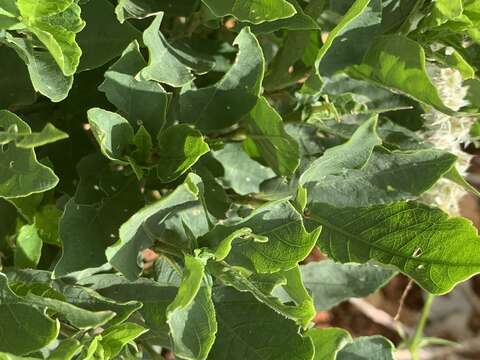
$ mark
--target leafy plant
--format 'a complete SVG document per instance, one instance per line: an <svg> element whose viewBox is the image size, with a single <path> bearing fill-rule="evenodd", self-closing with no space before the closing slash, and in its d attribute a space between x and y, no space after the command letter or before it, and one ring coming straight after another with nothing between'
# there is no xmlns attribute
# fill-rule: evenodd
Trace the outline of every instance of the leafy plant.
<svg viewBox="0 0 480 360"><path fill-rule="evenodd" d="M475 140L479 110L480 1L307 0L0 0L0 219L0 359L159 359L168 350L180 359L302 359L393 359L394 345L382 336L353 338L345 329L313 327L316 311L324 311L351 297L367 297L401 271L430 294L415 336L401 343L415 355L429 341L421 336L433 295L445 294L480 271L480 238L470 221L457 216L456 200L465 190L478 194L463 178L469 159L459 144ZM306 264L304 259L317 247L331 260Z"/></svg>

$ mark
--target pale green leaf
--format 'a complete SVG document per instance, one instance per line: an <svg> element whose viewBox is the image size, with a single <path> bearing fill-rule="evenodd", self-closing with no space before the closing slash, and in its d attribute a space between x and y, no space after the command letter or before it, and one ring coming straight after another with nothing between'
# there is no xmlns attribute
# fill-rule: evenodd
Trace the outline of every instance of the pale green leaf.
<svg viewBox="0 0 480 360"><path fill-rule="evenodd" d="M436 88L427 74L426 66L425 53L422 47L416 42L404 36L393 34L378 37L367 52L361 65L354 66L351 73L373 81L383 86L403 93L423 103L434 107L438 110L448 114L452 114L452 110L447 107L443 102Z"/></svg>
<svg viewBox="0 0 480 360"><path fill-rule="evenodd" d="M200 131L209 132L225 129L235 124L255 106L260 91L264 73L265 62L262 50L258 41L248 28L243 28L233 43L239 47L237 58L232 66L220 81L213 85L208 87L183 91L179 99L180 111L179 117L182 122L193 123Z"/></svg>
<svg viewBox="0 0 480 360"><path fill-rule="evenodd" d="M163 182L169 182L174 180L183 174L200 159L201 156L205 154L210 150L201 133L185 124L178 124L170 127L160 133L158 140L158 157L157 176Z"/></svg>
<svg viewBox="0 0 480 360"><path fill-rule="evenodd" d="M139 71L145 67L146 63L140 51L138 42L134 41L125 50L120 59L115 62L108 70L105 74L105 81L97 88L101 91L104 92L108 100L117 107L117 108L134 127L141 124L154 136L162 129L166 121L167 111L171 96L158 83L136 78Z"/></svg>
<svg viewBox="0 0 480 360"><path fill-rule="evenodd" d="M276 20L290 17L296 14L295 8L292 4L285 0L202 0L216 16L221 17L228 15L231 15L241 21L246 21L254 24L258 24L263 22Z"/></svg>
<svg viewBox="0 0 480 360"><path fill-rule="evenodd" d="M332 328L314 328L308 331L306 334L313 342L315 349L315 356L312 360L336 360L338 352L346 345L352 341L350 334L345 329L330 327Z"/></svg>
<svg viewBox="0 0 480 360"><path fill-rule="evenodd" d="M100 341L104 351L106 359L114 359L122 350L126 345L134 340L149 330L141 326L134 323L124 323L119 325L114 326L107 329L101 334L102 338Z"/></svg>
<svg viewBox="0 0 480 360"><path fill-rule="evenodd" d="M338 354L336 359L339 360L394 360L394 347L391 341L381 336L373 336L369 337L361 337L354 339L352 343L346 345Z"/></svg>
<svg viewBox="0 0 480 360"><path fill-rule="evenodd" d="M164 12L168 15L173 16L187 16L191 14L196 6L196 2L193 0L119 0L115 12L120 22L122 23L126 20L131 18L138 19L143 19L147 17L154 16L160 12Z"/></svg>
<svg viewBox="0 0 480 360"><path fill-rule="evenodd" d="M379 30L382 17L382 0L356 0L334 29L330 32L325 43L319 51L316 62L316 68L321 76L329 76L336 72L354 64L359 64Z"/></svg>
<svg viewBox="0 0 480 360"><path fill-rule="evenodd" d="M6 276L0 272L0 332L2 335L0 338L0 351L7 352L17 355L27 354L40 349L49 344L57 337L60 329L60 324L46 316L44 312L36 307L27 303L21 298L14 294L8 285ZM28 327L24 326L28 323Z"/></svg>
<svg viewBox="0 0 480 360"><path fill-rule="evenodd" d="M368 296L387 283L395 273L393 270L370 264L342 264L336 263L330 260L326 260L318 262L313 262L300 267L305 286L311 291L317 311L326 311L338 304L353 297L360 298Z"/></svg>
<svg viewBox="0 0 480 360"><path fill-rule="evenodd" d="M364 263L370 260L394 266L414 280L427 291L436 294L442 294L451 290L456 284L469 278L480 271L480 258L476 250L480 244L480 239L475 229L468 220L449 216L440 210L412 202L401 202L390 205L383 205L366 208L337 208L324 204L313 204L309 209L309 219L313 226L323 226L319 241L320 248L331 258L342 263L355 262Z"/></svg>
<svg viewBox="0 0 480 360"><path fill-rule="evenodd" d="M263 96L261 97L250 113L246 122L247 136L249 137L244 141L244 146L250 154L258 154L268 165L271 168L280 176L288 176L294 173L300 162L298 147L296 141L287 134L283 127L283 121L281 117Z"/></svg>
<svg viewBox="0 0 480 360"><path fill-rule="evenodd" d="M65 76L70 76L75 73L79 63L81 54L81 50L75 40L76 34L82 30L86 23L80 17L81 8L72 0L49 1L35 0L17 0L17 4L21 14L23 23L26 24L28 30L32 31L46 47L53 57Z"/></svg>
<svg viewBox="0 0 480 360"><path fill-rule="evenodd" d="M125 118L118 114L98 108L94 108L87 111L88 119L95 137L100 145L102 152L109 158L113 160L120 160L124 158L127 148L133 141L134 135L133 128Z"/></svg>
<svg viewBox="0 0 480 360"><path fill-rule="evenodd" d="M219 224L201 239L201 243L216 249L220 242L229 237L238 230L247 228L252 230L252 239L239 239L231 244L231 250L225 261L233 265L241 265L261 273L271 273L282 270L287 270L294 267L308 255L314 246L320 232L320 228L308 233L303 226L302 217L288 201L284 200L269 203L253 211L251 215L236 223L228 225ZM254 241L256 236L262 241Z"/></svg>
<svg viewBox="0 0 480 360"><path fill-rule="evenodd" d="M243 151L242 146L238 143L227 143L222 149L213 152L214 157L223 165L225 174L222 178L223 182L226 187L230 187L236 192L241 195L245 195L251 193L256 193L260 192L260 184L266 180L275 177L275 173L269 168L265 167L253 160Z"/></svg>
<svg viewBox="0 0 480 360"><path fill-rule="evenodd" d="M43 245L42 240L38 234L38 230L35 225L24 225L19 229L16 241L15 253L14 262L16 267L23 268L35 268L38 264L41 256L42 246Z"/></svg>
<svg viewBox="0 0 480 360"><path fill-rule="evenodd" d="M213 64L209 63L205 63L200 59L196 58L169 44L163 35L160 31L160 26L164 15L159 13L143 34L143 40L149 51L149 63L141 72L141 76L148 80L154 80L175 87L180 87L193 81L195 77L194 73L203 73L211 69Z"/></svg>
<svg viewBox="0 0 480 360"><path fill-rule="evenodd" d="M25 197L32 194L44 192L55 187L59 180L50 168L38 162L34 150L18 148L13 144L8 144L1 147L0 152L0 167L2 170L0 173L0 197L10 198ZM7 129L11 126L16 126L19 132L26 134L30 134L31 130L27 123L26 123L14 114L6 110L0 110L0 127Z"/></svg>
<svg viewBox="0 0 480 360"><path fill-rule="evenodd" d="M83 346L78 340L72 338L68 338L61 341L54 351L51 352L47 360L70 360L74 358L81 350Z"/></svg>
<svg viewBox="0 0 480 360"><path fill-rule="evenodd" d="M314 349L310 339L302 337L298 332L298 327L291 321L276 313L250 294L238 292L232 288L219 287L214 289L214 300L218 324L217 338L208 359L217 360L223 359L236 360L312 360L314 355ZM268 324L269 331L259 331L259 325Z"/></svg>

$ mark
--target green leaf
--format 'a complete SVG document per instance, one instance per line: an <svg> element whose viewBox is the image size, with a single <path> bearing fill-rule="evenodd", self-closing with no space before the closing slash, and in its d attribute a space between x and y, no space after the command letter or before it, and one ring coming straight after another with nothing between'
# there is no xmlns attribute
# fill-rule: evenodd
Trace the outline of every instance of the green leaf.
<svg viewBox="0 0 480 360"><path fill-rule="evenodd" d="M429 189L456 164L457 157L445 151L430 149L411 151L396 151L390 152L383 149L373 151L371 158L363 168L359 170L355 169L332 175L315 177L310 173L308 182L304 184L307 190L308 197L310 202L326 203L338 207L350 207L376 205L408 199L414 199Z"/></svg>
<svg viewBox="0 0 480 360"><path fill-rule="evenodd" d="M369 48L374 38L378 33L382 17L382 0L356 0L348 11L333 30L329 34L327 40L318 53L316 63L316 68L321 76L329 76L340 70L352 65L361 63L361 60Z"/></svg>
<svg viewBox="0 0 480 360"><path fill-rule="evenodd" d="M381 336L371 336L369 337L361 337L357 338L351 343L345 346L338 354L336 360L349 360L353 359L364 360L394 360L394 346L389 340Z"/></svg>
<svg viewBox="0 0 480 360"><path fill-rule="evenodd" d="M78 307L88 310L97 312L100 311L110 311L116 314L115 318L110 320L108 324L116 324L121 323L128 319L133 313L141 308L142 304L138 301L118 302L112 300L104 297L89 288L77 286L69 286L62 287L62 293L64 296L66 301Z"/></svg>
<svg viewBox="0 0 480 360"><path fill-rule="evenodd" d="M106 359L112 359L119 355L122 350L126 345L134 340L149 330L141 326L134 323L126 323L118 325L114 326L107 329L101 334L102 338L100 342L104 350Z"/></svg>
<svg viewBox="0 0 480 360"><path fill-rule="evenodd" d="M182 279L176 296L172 303L170 303L166 310L167 320L170 330L170 334L174 353L181 358L202 360L206 359L215 340L215 335L217 331L217 326L214 307L211 298L211 285L205 277L205 261L188 255L185 255L185 266ZM190 318L195 318L196 322L192 323ZM199 311L200 307L204 311Z"/></svg>
<svg viewBox="0 0 480 360"><path fill-rule="evenodd" d="M54 245L61 245L58 233L58 226L60 218L62 214L60 210L56 206L51 204L46 204L48 205L43 206L39 211L35 212L33 220L34 224L38 231L38 235L39 235L43 242Z"/></svg>
<svg viewBox="0 0 480 360"><path fill-rule="evenodd" d="M137 257L139 252L152 246L157 239L159 240L163 237L166 230L164 222L168 216L172 216L177 211L192 203L198 203L201 183L201 179L197 175L190 173L184 184L180 185L177 189L167 196L139 211L125 223L120 227L120 240L116 243L107 249L106 253L109 263L126 276L129 280L133 280L137 279L142 270L137 261Z"/></svg>
<svg viewBox="0 0 480 360"><path fill-rule="evenodd" d="M74 326L81 329L87 329L96 328L106 323L115 316L115 313L111 311L100 311L94 312L77 307L66 302L51 298L39 296L31 293L24 298L31 304L42 307L46 307L56 313L62 314L69 323Z"/></svg>
<svg viewBox="0 0 480 360"><path fill-rule="evenodd" d="M13 144L10 144L1 146L0 153L0 168L2 168L0 175L0 197L10 198L25 197L32 194L45 192L55 187L59 180L50 168L38 162L34 150L30 149L22 149ZM30 134L31 130L27 123L26 123L14 114L6 110L0 110L0 128L7 129L12 126L16 126L19 132L26 134Z"/></svg>
<svg viewBox="0 0 480 360"><path fill-rule="evenodd" d="M169 182L174 180L183 174L200 159L201 156L210 151L208 144L204 140L202 134L189 126L184 124L180 124L169 127L159 135L158 142L158 157L157 176L163 182Z"/></svg>
<svg viewBox="0 0 480 360"><path fill-rule="evenodd" d="M133 142L134 132L132 127L127 120L120 115L109 111L98 108L94 108L87 111L88 119L95 137L100 145L101 149L105 156L112 160L120 160L124 158L128 146Z"/></svg>
<svg viewBox="0 0 480 360"><path fill-rule="evenodd" d="M304 327L308 326L316 314L315 308L312 300L303 285L298 267L295 267L288 271L266 275L255 275L248 276L237 268L226 264L214 263L209 265L208 270L219 280L224 284L232 287L241 292L250 292L256 299L284 317L292 320ZM285 295L281 299L271 292L278 289L279 284Z"/></svg>
<svg viewBox="0 0 480 360"><path fill-rule="evenodd" d="M240 229L251 229L254 239L239 239L231 245L231 251L226 259L227 263L244 266L260 273L272 273L282 270L288 270L294 267L310 253L319 235L320 228L308 233L303 226L302 217L287 200L269 203L253 211L251 215L236 223L228 225L219 224L201 239L202 243L211 248L216 248L220 242L227 238ZM261 242L255 241L255 237L261 238ZM230 242L234 240L230 238Z"/></svg>
<svg viewBox="0 0 480 360"><path fill-rule="evenodd" d="M83 346L78 340L72 338L68 338L61 341L54 351L51 352L47 360L70 360L74 358L81 350Z"/></svg>
<svg viewBox="0 0 480 360"><path fill-rule="evenodd" d="M205 5L218 17L222 17L227 15L231 15L241 21L246 21L254 24L258 24L263 22L276 20L290 17L296 14L295 8L292 4L285 0L212 0L202 0Z"/></svg>
<svg viewBox="0 0 480 360"><path fill-rule="evenodd" d="M56 265L54 272L55 277L60 277L76 271L80 271L89 268L99 267L107 262L104 253L106 246L106 237L102 230L97 210L94 206L77 204L72 198L67 204L63 215L59 224L59 233L63 246L62 257Z"/></svg>
<svg viewBox="0 0 480 360"><path fill-rule="evenodd" d="M287 134L283 127L283 121L281 117L268 102L263 96L258 101L256 106L252 109L246 122L247 135L248 137L243 144L249 154L257 154L280 176L288 176L293 174L299 165L300 161L297 142Z"/></svg>
<svg viewBox="0 0 480 360"><path fill-rule="evenodd" d="M2 335L0 338L0 351L7 352L17 355L21 355L30 353L40 349L49 344L58 336L60 326L59 322L51 319L45 315L44 311L38 309L38 308L27 303L21 298L14 294L8 285L6 276L0 272L0 332ZM28 323L28 327L24 326Z"/></svg>
<svg viewBox="0 0 480 360"><path fill-rule="evenodd" d="M344 172L351 169L361 169L371 157L374 147L383 144L376 131L377 121L377 117L372 117L361 125L347 142L341 145L328 149L321 157L314 161L304 173L300 176L300 184L304 185L312 182L314 183L321 180L330 175L342 174Z"/></svg>
<svg viewBox="0 0 480 360"><path fill-rule="evenodd" d="M41 256L42 246L42 239L39 237L38 230L35 225L25 225L20 228L18 233L16 241L15 254L14 262L16 267L23 268L35 268L38 264Z"/></svg>
<svg viewBox="0 0 480 360"><path fill-rule="evenodd" d="M219 82L211 86L197 89L183 91L179 99L180 111L179 117L182 122L192 123L202 132L212 132L227 128L235 124L253 108L257 102L257 98L260 94L261 86L264 74L265 61L262 50L258 41L248 28L244 28L235 39L234 45L238 45L239 49L236 60L232 66Z"/></svg>
<svg viewBox="0 0 480 360"><path fill-rule="evenodd" d="M14 37L7 33L5 40L6 44L15 50L19 57L24 61L27 66L31 81L34 89L50 99L54 102L60 102L66 98L73 84L73 76L65 76L50 53L37 48L32 41L26 38Z"/></svg>
<svg viewBox="0 0 480 360"><path fill-rule="evenodd" d="M77 41L82 50L82 55L79 67L79 71L91 70L99 67L118 57L131 42L136 39L141 39L141 32L129 23L120 24L117 19L114 12L114 6L107 0L95 0L93 1L81 2L82 16L86 22L86 26L77 36Z"/></svg>
<svg viewBox="0 0 480 360"><path fill-rule="evenodd" d="M260 192L260 184L266 180L275 177L275 173L269 168L265 167L253 160L243 151L242 146L238 143L228 143L220 150L213 152L215 159L219 161L223 166L225 173L223 177L223 182L226 187L230 187L236 192L241 195L246 195L252 193L256 193Z"/></svg>
<svg viewBox="0 0 480 360"><path fill-rule="evenodd" d="M47 2L40 0L17 0L17 4L22 18L22 22L26 25L28 30L32 31L46 47L53 57L65 76L70 76L74 74L78 66L81 54L81 50L75 40L76 34L82 30L86 23L80 17L81 8L72 0L61 0L54 2Z"/></svg>
<svg viewBox="0 0 480 360"><path fill-rule="evenodd" d="M326 311L338 304L353 297L360 298L366 297L378 289L382 287L395 275L395 271L371 264L339 264L329 260L314 262L300 267L305 286L311 291L317 311Z"/></svg>
<svg viewBox="0 0 480 360"><path fill-rule="evenodd" d="M204 62L200 59L194 57L181 50L170 45L160 31L160 26L164 15L162 14L156 16L151 25L145 31L143 35L143 40L149 51L149 55L150 59L148 65L141 71L141 75L144 79L157 81L175 87L181 87L193 81L195 77L192 73L197 73L201 74L210 70L213 64Z"/></svg>
<svg viewBox="0 0 480 360"><path fill-rule="evenodd" d="M319 328L315 328L308 331L306 334L313 342L315 349L315 356L312 360L336 360L339 352L346 345L353 341L350 335L347 331L340 328L332 328L323 329Z"/></svg>
<svg viewBox="0 0 480 360"><path fill-rule="evenodd" d="M191 0L119 0L115 12L120 22L124 22L125 20L133 18L136 19L143 19L147 17L154 16L160 12L164 12L168 15L172 16L187 16L191 14L196 6L196 2Z"/></svg>
<svg viewBox="0 0 480 360"><path fill-rule="evenodd" d="M30 148L38 147L53 143L62 140L66 139L70 136L68 134L58 129L54 125L47 123L41 131L37 133L33 133L22 135L20 139L16 141L17 148L32 149Z"/></svg>
<svg viewBox="0 0 480 360"><path fill-rule="evenodd" d="M447 114L452 114L452 110L445 106L436 88L427 74L425 57L425 53L422 47L416 42L408 38L401 35L386 35L377 38L366 54L361 65L354 66L351 73L370 80L383 86L403 93L422 103L432 106L438 110Z"/></svg>
<svg viewBox="0 0 480 360"><path fill-rule="evenodd" d="M414 280L427 291L434 294L442 294L448 292L458 283L467 279L480 271L480 260L475 249L479 246L480 242L477 232L469 221L461 218L450 217L440 210L412 202L401 202L390 205L384 205L365 208L337 208L324 204L314 204L309 209L312 226L323 226L319 241L322 251L334 260L344 263L351 262L364 263L371 260L396 267Z"/></svg>
<svg viewBox="0 0 480 360"><path fill-rule="evenodd" d="M271 33L282 29L291 31L310 30L320 30L318 23L310 16L305 13L300 5L294 0L289 1L295 8L296 14L290 17L261 23L262 24L253 25L247 22L238 24L238 28L240 29L246 26L251 26L252 33L258 34L262 34Z"/></svg>
<svg viewBox="0 0 480 360"><path fill-rule="evenodd" d="M218 326L217 338L208 359L216 360L221 359L242 360L246 359L253 360L289 360L293 359L312 360L315 351L310 340L299 335L297 326L291 321L274 312L249 294L238 292L232 288L216 287L213 296L217 316ZM269 324L269 331L258 331L259 324Z"/></svg>
<svg viewBox="0 0 480 360"><path fill-rule="evenodd" d="M105 81L97 88L101 91L104 92L108 100L117 107L121 113L125 116L134 127L141 123L154 137L162 129L166 121L167 110L171 97L160 85L154 82L139 79L135 76L147 65L140 51L138 42L134 41L125 50L120 59L115 62L108 70L105 74Z"/></svg>

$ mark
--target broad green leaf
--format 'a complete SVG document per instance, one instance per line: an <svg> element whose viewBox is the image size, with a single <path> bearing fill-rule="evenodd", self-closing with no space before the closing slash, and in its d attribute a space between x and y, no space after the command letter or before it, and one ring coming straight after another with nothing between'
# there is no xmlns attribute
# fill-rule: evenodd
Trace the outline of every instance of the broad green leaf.
<svg viewBox="0 0 480 360"><path fill-rule="evenodd" d="M25 298L28 303L42 307L46 307L56 313L62 314L70 324L81 329L85 329L96 328L104 324L114 317L115 313L111 311L98 311L94 312L77 307L66 302L51 298L35 295L30 293Z"/></svg>
<svg viewBox="0 0 480 360"><path fill-rule="evenodd" d="M129 343L148 331L148 329L146 329L141 326L134 323L125 323L118 325L114 326L107 329L101 334L102 337L101 342L105 355L105 359L113 359L118 356L124 347Z"/></svg>
<svg viewBox="0 0 480 360"><path fill-rule="evenodd" d="M98 108L94 108L87 111L88 119L95 137L100 145L101 149L105 156L112 160L120 160L124 158L128 146L133 142L134 134L133 128L125 118L118 114Z"/></svg>
<svg viewBox="0 0 480 360"><path fill-rule="evenodd" d="M38 264L41 256L42 246L42 240L38 234L38 230L35 225L24 225L19 229L16 241L15 254L14 262L16 267L23 268L35 268Z"/></svg>
<svg viewBox="0 0 480 360"><path fill-rule="evenodd" d="M158 157L157 176L163 182L169 182L174 180L183 174L200 159L201 156L205 154L210 150L201 133L185 124L180 124L169 127L159 135L158 142Z"/></svg>
<svg viewBox="0 0 480 360"><path fill-rule="evenodd" d="M72 338L68 338L61 341L57 347L49 354L48 360L70 360L74 358L81 350L83 346L78 340Z"/></svg>
<svg viewBox="0 0 480 360"><path fill-rule="evenodd" d="M427 74L426 67L425 53L422 47L416 42L404 36L403 35L387 35L378 37L366 53L362 65L354 66L351 73L373 81L387 88L402 92L418 101L431 106L447 114L451 114L452 110L445 106L436 88Z"/></svg>
<svg viewBox="0 0 480 360"><path fill-rule="evenodd" d="M108 70L105 74L105 81L99 86L99 90L105 93L108 100L117 107L117 108L134 127L141 123L154 137L163 127L166 120L167 110L171 96L158 83L136 78L139 71L145 67L146 63L140 51L138 42L134 41L127 48L123 53L120 59L115 62Z"/></svg>
<svg viewBox="0 0 480 360"><path fill-rule="evenodd" d="M26 38L14 37L7 33L5 40L7 45L14 49L20 58L24 61L27 66L31 81L34 89L54 102L60 102L66 98L73 84L73 76L65 76L50 53L42 50L35 47L33 42Z"/></svg>
<svg viewBox="0 0 480 360"><path fill-rule="evenodd" d="M339 352L346 345L352 341L350 334L345 329L331 327L323 329L319 328L314 328L308 331L306 334L313 342L315 349L315 355L313 360L336 360Z"/></svg>
<svg viewBox="0 0 480 360"><path fill-rule="evenodd" d="M181 87L193 81L195 77L194 73L203 73L211 69L212 64L208 63L204 63L201 59L196 58L169 44L163 35L160 31L160 26L164 15L159 13L143 34L143 40L149 51L149 64L141 70L141 75L144 79L157 81L175 87Z"/></svg>
<svg viewBox="0 0 480 360"><path fill-rule="evenodd" d="M313 262L300 267L305 286L311 291L317 311L326 311L338 304L352 297L360 298L368 296L387 283L395 273L393 270L370 264L342 264L336 263L330 260L326 260L318 262Z"/></svg>
<svg viewBox="0 0 480 360"><path fill-rule="evenodd" d="M275 173L269 168L263 166L249 157L243 150L241 145L237 143L228 143L220 150L213 152L215 159L219 161L223 167L225 173L222 179L225 186L230 187L236 192L241 195L246 195L252 193L256 193L260 192L260 184L266 180L275 177Z"/></svg>
<svg viewBox="0 0 480 360"><path fill-rule="evenodd" d="M314 350L310 340L301 336L295 323L279 315L248 293L242 293L227 287L216 287L213 296L217 316L218 326L217 338L208 359L216 360L221 359L242 360L246 359L253 360L313 360ZM259 324L268 324L269 331L259 331Z"/></svg>
<svg viewBox="0 0 480 360"><path fill-rule="evenodd" d="M347 142L341 145L328 149L321 157L314 161L304 173L300 176L300 184L305 185L312 182L322 181L326 177L330 175L341 174L351 169L360 169L365 166L372 154L374 147L382 143L376 131L377 121L377 117L372 117L361 125Z"/></svg>
<svg viewBox="0 0 480 360"><path fill-rule="evenodd" d="M211 285L205 277L205 261L201 259L186 255L185 258L185 266L182 279L176 296L172 303L170 303L166 310L167 320L170 330L170 336L175 354L181 358L202 360L206 359L215 340L215 335L217 331L217 326L214 307L211 298ZM198 321L192 323L190 318L194 318ZM199 307L204 310L199 312Z"/></svg>
<svg viewBox="0 0 480 360"><path fill-rule="evenodd" d="M50 168L38 162L34 150L18 148L13 144L2 145L0 152L0 168L2 168L0 175L0 197L10 198L25 197L32 194L44 192L55 187L59 180ZM15 126L20 133L30 134L31 130L27 123L26 123L14 114L6 110L0 110L0 127L7 129L11 126Z"/></svg>
<svg viewBox="0 0 480 360"><path fill-rule="evenodd" d="M355 64L359 64L373 41L374 37L378 33L382 17L382 0L356 0L348 11L333 30L329 34L325 43L319 51L316 62L316 68L321 76L329 76L338 71Z"/></svg>
<svg viewBox="0 0 480 360"><path fill-rule="evenodd" d="M41 360L40 358L32 357L17 356L9 353L1 352L0 353L0 360Z"/></svg>
<svg viewBox="0 0 480 360"><path fill-rule="evenodd" d="M39 211L35 212L33 220L34 224L37 229L39 235L43 242L54 245L61 245L58 233L58 226L60 218L62 214L60 210L56 206L51 204L46 204L48 205L43 206Z"/></svg>
<svg viewBox="0 0 480 360"><path fill-rule="evenodd" d="M54 321L45 315L44 311L40 310L36 307L29 304L12 292L8 285L6 276L0 272L0 332L2 335L0 338L0 351L7 352L17 355L21 355L30 353L40 349L49 344L58 336L60 325L58 321ZM28 323L28 327L24 326Z"/></svg>
<svg viewBox="0 0 480 360"><path fill-rule="evenodd" d="M67 202L64 213L59 224L59 233L63 246L62 257L56 265L54 272L54 277L60 277L71 273L101 266L107 262L105 255L106 248L118 239L118 227L143 205L144 201L136 181L128 178L121 178L119 182L112 186L107 182L106 186L102 184L102 179L95 178L90 184L85 180L78 185L76 197ZM103 169L95 167L97 162L87 163L80 163L87 168L80 171L81 176L85 176L86 170L92 171L97 175ZM98 197L93 200L87 201L85 194L87 190Z"/></svg>
<svg viewBox="0 0 480 360"><path fill-rule="evenodd" d="M117 19L114 12L114 6L107 0L95 0L81 3L82 16L86 23L85 27L77 36L77 41L82 50L82 55L79 67L79 71L91 70L101 66L120 55L128 45L135 39L141 39L141 32L129 23L120 24Z"/></svg>
<svg viewBox="0 0 480 360"><path fill-rule="evenodd" d="M176 210L182 210L183 207L193 203L198 203L201 183L201 179L194 174L189 174L184 184L180 185L176 190L167 196L139 211L120 227L120 240L116 243L107 249L106 253L109 263L126 276L129 280L133 280L137 279L142 270L137 261L137 257L139 252L152 246L156 240L160 240L165 234L166 229L163 223L167 218L173 216Z"/></svg>
<svg viewBox="0 0 480 360"><path fill-rule="evenodd" d="M308 198L310 202L326 203L338 207L356 207L390 203L401 200L414 199L429 189L456 164L456 156L440 150L430 149L411 151L396 151L390 152L383 149L376 149L367 163L362 169L347 170L337 174L315 177L309 172L310 180L304 184L307 190ZM318 168L321 172L324 168Z"/></svg>
<svg viewBox="0 0 480 360"><path fill-rule="evenodd" d="M346 345L338 354L336 359L339 360L353 360L351 359L360 360L394 360L394 346L389 340L381 336L371 336L369 337L361 337L354 339L352 343Z"/></svg>
<svg viewBox="0 0 480 360"><path fill-rule="evenodd" d="M61 289L66 301L78 307L92 311L110 311L116 314L115 318L110 320L108 324L114 324L121 323L130 317L133 313L141 308L142 304L138 301L118 302L112 300L104 297L89 288L77 286L67 286Z"/></svg>
<svg viewBox="0 0 480 360"><path fill-rule="evenodd" d="M320 232L320 228L308 233L303 226L302 217L287 200L269 203L253 211L251 215L236 223L228 225L219 224L201 239L201 243L215 249L219 243L240 229L251 228L253 239L244 240L240 238L231 245L231 250L225 261L233 265L241 265L261 273L272 273L282 270L288 270L294 267L308 255L314 246ZM254 242L255 236L263 240Z"/></svg>
<svg viewBox="0 0 480 360"><path fill-rule="evenodd" d="M72 0L47 1L37 0L17 0L17 4L22 18L22 22L26 25L28 30L32 31L46 47L53 57L65 76L70 76L74 74L78 66L81 54L81 50L75 40L76 34L82 30L86 23L80 17L81 8Z"/></svg>
<svg viewBox="0 0 480 360"><path fill-rule="evenodd" d="M62 140L66 139L70 136L68 134L58 129L52 124L48 123L40 132L36 133L24 134L26 135L20 134L21 138L16 141L17 148L22 148L29 149L42 146Z"/></svg>
<svg viewBox="0 0 480 360"><path fill-rule="evenodd" d="M198 89L184 90L179 97L180 110L179 117L182 122L192 123L202 132L211 132L220 130L230 127L242 119L255 105L260 92L264 73L265 61L262 50L258 41L248 28L244 28L235 39L234 45L238 45L239 49L236 60L232 66L219 82L211 86Z"/></svg>
<svg viewBox="0 0 480 360"><path fill-rule="evenodd" d="M76 271L80 271L89 268L98 267L106 263L105 252L106 245L108 235L103 233L97 210L95 206L78 204L72 199L66 204L64 212L59 224L59 233L63 246L62 257L56 265L54 272L55 277L60 277Z"/></svg>
<svg viewBox="0 0 480 360"><path fill-rule="evenodd" d="M433 3L433 7L430 14L424 20L426 26L432 27L439 26L443 24L449 20L452 20L462 15L463 11L463 0L438 0Z"/></svg>
<svg viewBox="0 0 480 360"><path fill-rule="evenodd" d="M293 174L297 168L300 161L298 149L298 145L295 140L288 135L283 127L283 121L281 117L268 102L264 97L261 97L250 113L246 122L247 135L248 137L243 144L249 154L257 154L280 176L289 176Z"/></svg>
<svg viewBox="0 0 480 360"><path fill-rule="evenodd" d="M242 28L246 26L251 26L252 33L258 34L262 34L271 33L283 29L291 31L310 30L320 30L318 23L311 17L305 13L301 6L294 0L289 1L295 8L296 14L290 17L262 23L261 24L253 25L247 22L243 23L240 23L238 27Z"/></svg>
<svg viewBox="0 0 480 360"><path fill-rule="evenodd" d="M0 46L0 67L2 70L2 75L0 78L0 88L9 89L6 93L5 91L0 98L0 109L10 108L11 106L32 104L35 100L35 91L32 86L26 66L21 62L14 50L6 46Z"/></svg>
<svg viewBox="0 0 480 360"><path fill-rule="evenodd" d="M213 275L224 284L232 287L241 292L250 292L256 299L284 317L292 320L304 327L308 326L314 317L316 312L311 298L308 294L302 283L298 266L286 272L275 273L270 275L255 275L247 276L235 267L224 264L213 263L207 268ZM288 295L281 299L271 292L278 286L281 286L282 290Z"/></svg>
<svg viewBox="0 0 480 360"><path fill-rule="evenodd" d="M343 263L352 262L364 263L370 260L394 266L417 282L422 287L431 293L440 294L448 292L458 283L467 279L480 271L480 259L475 249L479 246L480 242L477 232L469 221L461 218L450 217L440 210L412 202L400 202L390 205L383 205L366 208L337 208L324 204L313 204L308 210L309 214L308 219L312 222L312 226L322 226L322 232L319 239L320 248L332 259Z"/></svg>
<svg viewBox="0 0 480 360"><path fill-rule="evenodd" d="M226 219L226 214L231 205L231 201L223 187L209 169L200 165L195 167L194 172L201 177L202 181L204 184L204 199L207 210L211 214L218 219Z"/></svg>
<svg viewBox="0 0 480 360"><path fill-rule="evenodd" d="M268 21L272 21L285 18L288 18L296 14L295 8L292 4L285 0L203 0L203 2L216 16L221 17L228 15L232 15L239 20L257 24Z"/></svg>
<svg viewBox="0 0 480 360"><path fill-rule="evenodd" d="M196 1L192 0L119 0L115 12L120 22L124 22L126 20L131 18L138 19L143 19L150 16L155 16L160 12L164 12L168 15L179 16L187 16L192 13L196 5Z"/></svg>

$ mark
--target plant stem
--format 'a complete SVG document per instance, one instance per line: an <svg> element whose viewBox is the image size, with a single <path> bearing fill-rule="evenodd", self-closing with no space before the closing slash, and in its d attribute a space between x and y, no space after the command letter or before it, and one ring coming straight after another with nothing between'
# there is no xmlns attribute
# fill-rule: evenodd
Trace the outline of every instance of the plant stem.
<svg viewBox="0 0 480 360"><path fill-rule="evenodd" d="M431 308L435 295L428 293L422 311L418 324L412 337L408 343L408 348L412 355L412 360L419 360L417 351L419 350L419 345L422 340L423 336L424 329L430 313Z"/></svg>

